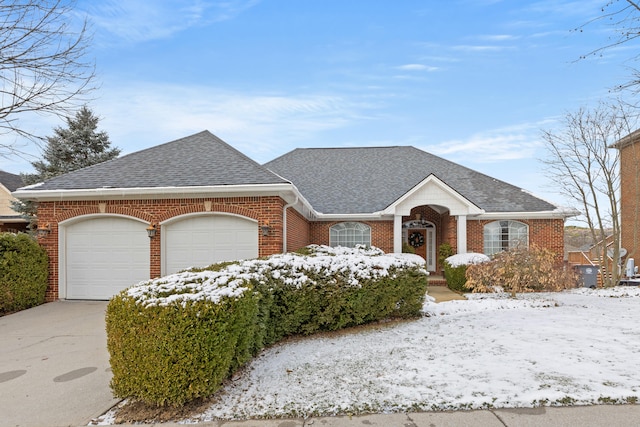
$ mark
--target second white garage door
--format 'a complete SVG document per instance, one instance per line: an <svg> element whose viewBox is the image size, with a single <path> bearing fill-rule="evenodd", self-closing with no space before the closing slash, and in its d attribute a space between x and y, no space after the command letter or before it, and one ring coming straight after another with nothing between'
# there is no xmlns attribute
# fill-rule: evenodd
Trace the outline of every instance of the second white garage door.
<svg viewBox="0 0 640 427"><path fill-rule="evenodd" d="M256 258L258 254L258 226L256 221L246 218L232 215L214 214L208 215L191 216L164 224L162 228L164 261L164 269L163 274L171 274L190 267L203 267L217 262Z"/></svg>

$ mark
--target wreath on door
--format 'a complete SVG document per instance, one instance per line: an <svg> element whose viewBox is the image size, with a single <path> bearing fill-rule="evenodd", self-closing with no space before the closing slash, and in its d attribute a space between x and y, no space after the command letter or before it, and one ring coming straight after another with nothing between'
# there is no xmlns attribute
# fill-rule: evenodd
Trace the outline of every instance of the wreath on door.
<svg viewBox="0 0 640 427"><path fill-rule="evenodd" d="M422 233L418 232L414 232L409 235L408 240L409 244L414 247L419 247L423 245L424 245L424 236Z"/></svg>

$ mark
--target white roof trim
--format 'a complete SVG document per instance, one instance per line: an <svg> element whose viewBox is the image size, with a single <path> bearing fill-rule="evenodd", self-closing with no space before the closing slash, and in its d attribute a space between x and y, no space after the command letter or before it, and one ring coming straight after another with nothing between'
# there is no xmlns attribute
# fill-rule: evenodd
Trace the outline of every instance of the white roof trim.
<svg viewBox="0 0 640 427"><path fill-rule="evenodd" d="M198 196L205 197L209 195L218 195L222 194L230 196L235 195L258 194L262 195L269 194L279 194L283 192L297 192L296 188L289 183L281 184L261 184L239 185L203 186L183 187L151 187L129 188L112 188L108 187L91 189L47 190L33 190L28 187L20 188L11 194L15 197L21 199L40 201L75 200L93 200L102 199L106 200L121 199L131 199L135 198L146 199L157 198L161 199L172 198L182 198L190 196Z"/></svg>
<svg viewBox="0 0 640 427"><path fill-rule="evenodd" d="M395 215L398 207L405 201L428 184L433 183L450 197L463 205L467 208L466 215L477 215L486 212L470 201L434 175L431 174L423 180L385 209L382 213L389 215ZM442 203L435 203L439 205Z"/></svg>
<svg viewBox="0 0 640 427"><path fill-rule="evenodd" d="M552 211L524 212L496 212L484 213L468 219L477 220L495 220L508 219L512 220L523 219L541 219L560 218L564 219L580 215L580 212L574 209L564 208L560 208Z"/></svg>
<svg viewBox="0 0 640 427"><path fill-rule="evenodd" d="M284 183L280 184L264 184L176 187L109 188L58 190L34 190L34 186L20 188L11 194L18 199L41 201L77 200L92 200L163 199L193 197L227 197L264 195L262 196L275 195L280 196L288 203L294 203L293 207L310 220L316 219L317 213L306 199L302 196L297 188L291 183Z"/></svg>

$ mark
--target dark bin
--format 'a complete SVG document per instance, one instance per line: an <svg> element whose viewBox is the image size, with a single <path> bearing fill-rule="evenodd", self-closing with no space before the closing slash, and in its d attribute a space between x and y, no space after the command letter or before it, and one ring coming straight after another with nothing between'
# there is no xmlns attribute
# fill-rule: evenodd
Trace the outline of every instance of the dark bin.
<svg viewBox="0 0 640 427"><path fill-rule="evenodd" d="M580 275L583 287L592 288L596 288L597 284L597 278L599 271L599 266L589 265L577 265L576 268Z"/></svg>

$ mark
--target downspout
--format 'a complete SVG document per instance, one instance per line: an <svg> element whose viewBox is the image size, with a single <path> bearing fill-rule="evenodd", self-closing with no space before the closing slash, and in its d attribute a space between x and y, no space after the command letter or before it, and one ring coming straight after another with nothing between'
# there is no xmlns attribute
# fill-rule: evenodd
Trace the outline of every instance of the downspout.
<svg viewBox="0 0 640 427"><path fill-rule="evenodd" d="M295 199L292 203L287 204L283 208L283 248L282 253L286 253L287 251L287 209L297 204L299 199L297 195L296 194Z"/></svg>

